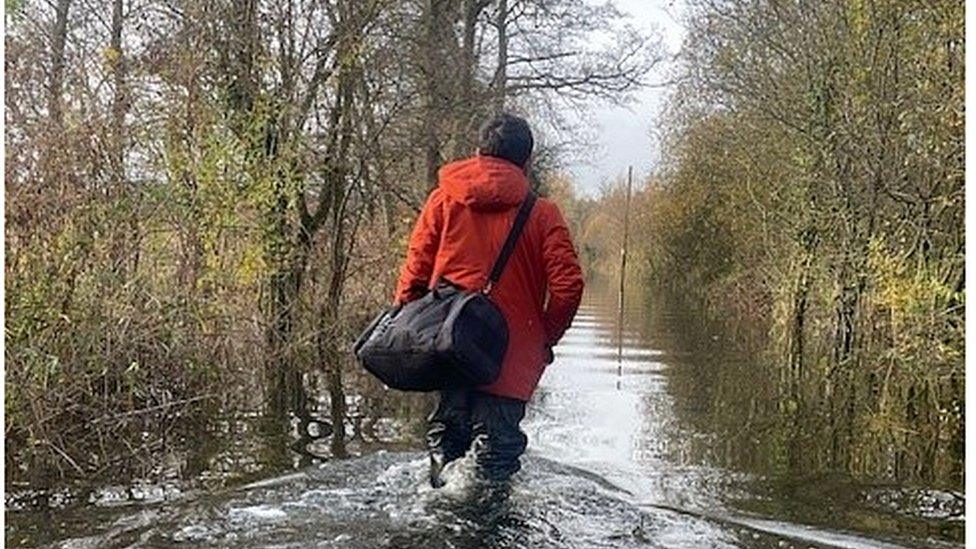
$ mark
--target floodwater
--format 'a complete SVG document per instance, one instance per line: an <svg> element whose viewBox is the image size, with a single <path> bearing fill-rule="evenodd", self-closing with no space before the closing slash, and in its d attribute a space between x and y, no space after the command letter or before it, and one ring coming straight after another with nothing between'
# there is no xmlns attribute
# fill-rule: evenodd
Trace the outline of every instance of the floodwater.
<svg viewBox="0 0 976 549"><path fill-rule="evenodd" d="M768 438L784 436L754 427L762 418L724 400L749 401L741 395L763 396L765 387L747 353L733 351L702 323L688 322L687 313L656 309L652 315L639 299L628 311L624 331L617 330L615 301L610 293L590 293L543 379L523 424L531 442L522 467L507 490L482 486L473 477L469 457L450 465L445 489L433 490L425 483L426 459L418 449L421 411L409 406L370 427L370 435L352 442L350 459L314 459L327 453L327 445L306 434L298 441L262 430L260 417L217 419L208 428L208 437L227 443L217 449L197 438L155 479L58 490L8 490L5 513L7 546L96 547L415 547L419 548L544 547L956 547L962 545L964 496L960 491L884 481L855 481L841 473L787 465Z"/></svg>

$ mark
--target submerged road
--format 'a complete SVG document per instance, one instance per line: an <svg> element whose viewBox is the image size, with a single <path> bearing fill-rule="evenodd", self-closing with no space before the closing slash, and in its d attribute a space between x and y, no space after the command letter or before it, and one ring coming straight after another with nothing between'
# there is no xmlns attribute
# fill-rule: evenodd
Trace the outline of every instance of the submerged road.
<svg viewBox="0 0 976 549"><path fill-rule="evenodd" d="M434 491L425 483L426 459L420 452L380 452L348 460L332 461L218 493L191 492L154 504L127 504L108 511L75 512L66 520L89 521L88 533L54 543L58 547L414 547L418 548L601 547L847 547L952 546L918 538L908 544L878 539L837 528L801 524L776 516L762 516L735 510L735 500L776 497L749 491L761 478L713 466L695 456L694 447L717 443L713 436L694 431L678 419L676 398L669 389L673 369L681 367L682 356L653 347L654 338L635 330L625 330L619 352L613 300L588 295L529 409L524 426L530 440L529 451L506 499L484 492L472 477L469 458L451 465L446 472L448 487Z"/></svg>

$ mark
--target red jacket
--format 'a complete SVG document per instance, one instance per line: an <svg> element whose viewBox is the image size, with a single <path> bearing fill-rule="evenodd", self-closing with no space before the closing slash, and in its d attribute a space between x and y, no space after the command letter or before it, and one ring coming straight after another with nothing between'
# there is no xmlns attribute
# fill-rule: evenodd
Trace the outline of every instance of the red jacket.
<svg viewBox="0 0 976 549"><path fill-rule="evenodd" d="M439 170L439 186L431 192L411 236L407 258L398 282L395 299L404 302L419 298L442 277L467 290L474 291L482 288L529 187L524 172L511 162L487 156L480 156L447 164ZM528 401L537 385L548 359L550 346L555 345L569 326L579 305L584 284L581 269L564 219L554 203L541 197L536 203L505 269L490 296L506 317L509 329L509 344L499 378L493 383L479 389L492 394Z"/></svg>

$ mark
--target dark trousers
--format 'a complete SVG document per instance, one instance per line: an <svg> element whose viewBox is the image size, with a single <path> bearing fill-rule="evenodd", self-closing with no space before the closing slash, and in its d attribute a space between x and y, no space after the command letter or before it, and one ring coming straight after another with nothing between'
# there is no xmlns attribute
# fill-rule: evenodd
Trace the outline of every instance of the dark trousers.
<svg viewBox="0 0 976 549"><path fill-rule="evenodd" d="M446 463L462 457L473 445L477 473L482 478L494 481L504 481L520 469L520 456L526 450L527 438L518 426L525 414L525 403L516 399L505 398L469 389L440 391L439 403L429 418L429 426L427 434L427 444L429 452L442 454Z"/></svg>

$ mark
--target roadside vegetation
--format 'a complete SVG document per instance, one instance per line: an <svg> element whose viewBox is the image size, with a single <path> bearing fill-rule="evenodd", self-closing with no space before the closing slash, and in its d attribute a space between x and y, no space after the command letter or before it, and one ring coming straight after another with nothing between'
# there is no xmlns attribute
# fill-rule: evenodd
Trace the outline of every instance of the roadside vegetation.
<svg viewBox="0 0 976 549"><path fill-rule="evenodd" d="M735 326L759 323L768 340L767 379L775 388L771 401L751 401L755 414L782 417L783 441L813 439L830 442L779 448L791 466L814 463L872 478L907 478L961 485L964 450L964 2L836 1L809 2L690 0L687 15L688 36L680 57L681 67L669 106L658 128L663 137L662 164L633 197L631 262L641 283L668 291ZM581 250L591 272L616 276L625 186L619 183L578 204Z"/></svg>
<svg viewBox="0 0 976 549"><path fill-rule="evenodd" d="M541 140L533 181L564 206L590 276L617 276L623 186L610 184L598 198L577 198L559 168L585 132L568 126L564 113L598 101L624 101L662 58L655 38L630 27L614 8L577 0L339 0L321 1L21 0L6 3L5 442L8 480L105 477L124 470L144 475L190 424L217 409L253 408L286 421L310 406L307 394L328 395L330 452L340 457L386 414L415 415L416 410L392 410L375 383L356 373L347 345L375 310L388 300L411 223L443 162L470 154L474 129L491 112L509 108L535 119ZM662 142L660 167L637 186L631 203L629 280L683 299L732 325L758 325L764 335L766 392L757 392L746 402L758 416L779 418L777 458L798 468L808 461L872 478L907 478L961 484L964 428L964 4L961 0L779 1L687 0L685 44L680 52L668 109L653 125Z"/></svg>
<svg viewBox="0 0 976 549"><path fill-rule="evenodd" d="M578 0L332 0L328 1L22 0L6 2L5 442L8 477L42 483L57 477L106 477L124 469L146 474L167 447L183 439L180 425L216 410L256 407L278 418L299 413L309 404L304 391L328 397L332 455L345 455L347 442L384 415L376 384L357 375L348 355L348 345L372 313L391 298L393 281L413 219L444 162L471 154L475 128L489 113L508 108L537 120L541 146L534 179L543 188L566 148L559 138L568 127L561 113L592 100L623 101L659 59L655 39L630 27L615 9Z"/></svg>

